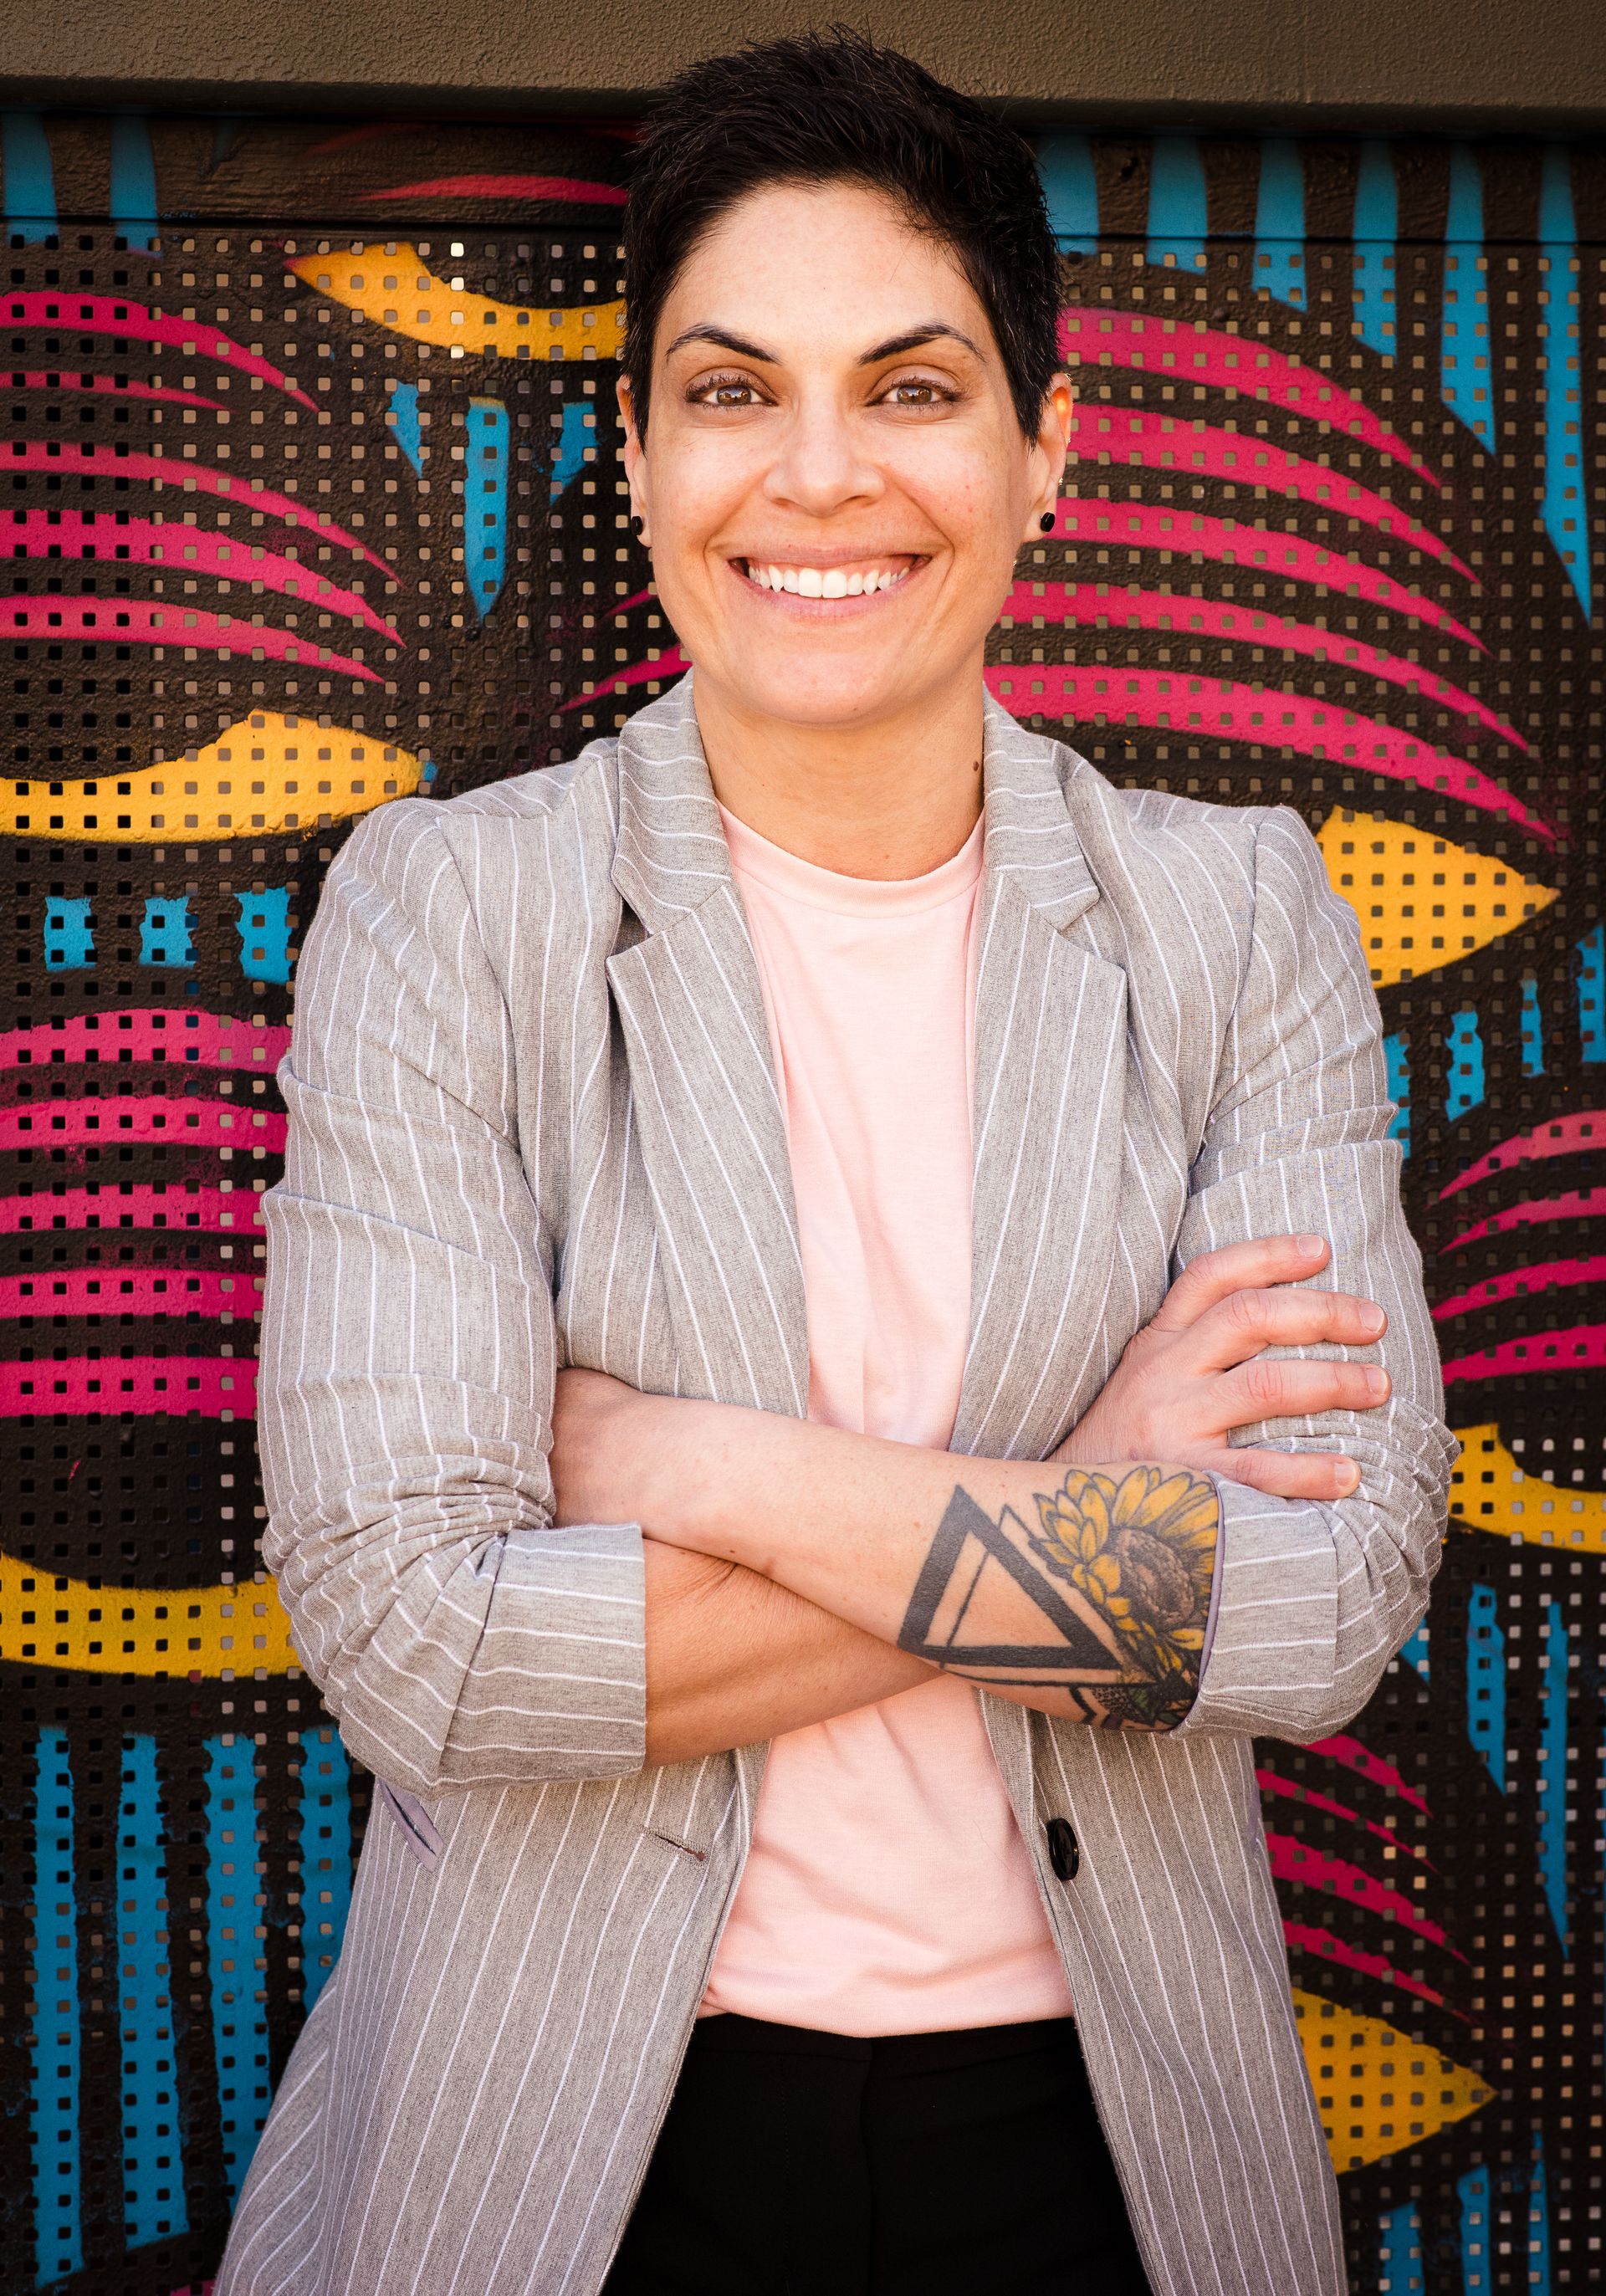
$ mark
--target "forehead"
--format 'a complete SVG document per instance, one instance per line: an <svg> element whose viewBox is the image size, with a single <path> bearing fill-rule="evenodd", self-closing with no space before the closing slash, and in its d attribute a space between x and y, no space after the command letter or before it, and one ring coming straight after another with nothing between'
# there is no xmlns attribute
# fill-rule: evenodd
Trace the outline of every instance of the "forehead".
<svg viewBox="0 0 1606 2296"><path fill-rule="evenodd" d="M761 185L735 202L695 241L666 298L658 332L659 346L670 345L687 326L709 324L785 354L847 340L873 342L932 320L959 327L990 357L996 357L990 322L951 244L936 231L915 225L892 199L869 186L850 183Z"/></svg>

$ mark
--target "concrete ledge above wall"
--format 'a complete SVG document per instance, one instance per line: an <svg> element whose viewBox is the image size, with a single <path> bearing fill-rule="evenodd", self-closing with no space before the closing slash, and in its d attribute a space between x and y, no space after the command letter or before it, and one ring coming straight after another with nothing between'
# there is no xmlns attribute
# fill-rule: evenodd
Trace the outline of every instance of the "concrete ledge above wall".
<svg viewBox="0 0 1606 2296"><path fill-rule="evenodd" d="M1057 116L1143 124L1598 130L1606 128L1606 8L1601 0L1023 0L979 8L973 0L874 0L874 5L815 11L856 20L975 94ZM0 89L12 103L526 114L539 110L635 111L648 90L694 56L810 21L809 10L761 0L384 0L332 8L325 0L58 0L51 6L12 11L0 49Z"/></svg>

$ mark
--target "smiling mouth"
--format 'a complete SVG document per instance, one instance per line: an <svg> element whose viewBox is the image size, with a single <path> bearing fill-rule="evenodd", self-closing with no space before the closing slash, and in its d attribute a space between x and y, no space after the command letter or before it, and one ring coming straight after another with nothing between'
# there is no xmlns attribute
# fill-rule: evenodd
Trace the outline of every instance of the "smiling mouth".
<svg viewBox="0 0 1606 2296"><path fill-rule="evenodd" d="M729 562L746 580L763 590L792 594L805 598L831 600L876 594L895 589L914 570L928 562L921 555L881 557L827 567L786 564L739 556Z"/></svg>

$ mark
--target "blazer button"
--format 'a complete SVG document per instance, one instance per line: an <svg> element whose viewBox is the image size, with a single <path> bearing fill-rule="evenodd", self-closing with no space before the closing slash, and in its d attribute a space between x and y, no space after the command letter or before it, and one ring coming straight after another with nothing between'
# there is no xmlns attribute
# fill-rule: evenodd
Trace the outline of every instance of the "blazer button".
<svg viewBox="0 0 1606 2296"><path fill-rule="evenodd" d="M1064 1817L1056 1816L1046 1821L1045 1830L1052 1870L1063 1883L1075 1879L1079 1865L1079 1847L1072 1826Z"/></svg>

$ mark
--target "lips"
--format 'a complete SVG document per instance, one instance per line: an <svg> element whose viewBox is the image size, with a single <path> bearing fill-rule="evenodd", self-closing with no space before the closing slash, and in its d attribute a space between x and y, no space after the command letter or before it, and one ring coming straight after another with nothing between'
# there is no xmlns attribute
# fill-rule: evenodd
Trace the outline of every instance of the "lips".
<svg viewBox="0 0 1606 2296"><path fill-rule="evenodd" d="M731 563L755 586L773 592L781 591L807 598L833 599L874 594L896 588L922 560L911 556L889 556L825 566L790 563L751 557L735 559Z"/></svg>

